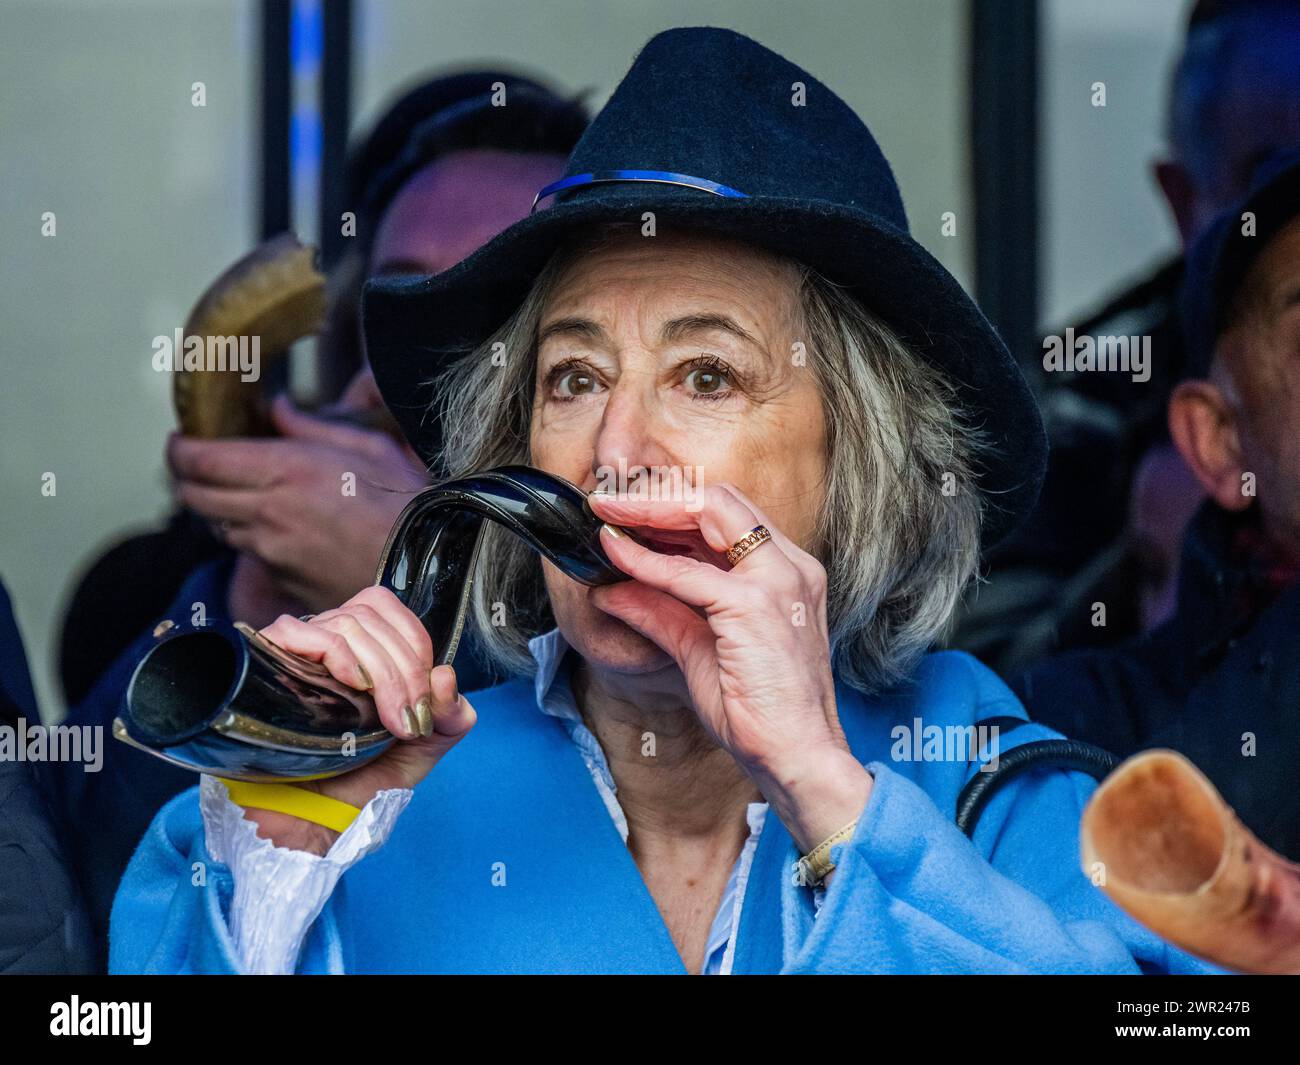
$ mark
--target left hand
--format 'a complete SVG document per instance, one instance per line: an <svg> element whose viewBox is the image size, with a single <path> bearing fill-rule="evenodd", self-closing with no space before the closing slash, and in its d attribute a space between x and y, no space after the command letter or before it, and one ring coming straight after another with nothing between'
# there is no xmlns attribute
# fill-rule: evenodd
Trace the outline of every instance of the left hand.
<svg viewBox="0 0 1300 1065"><path fill-rule="evenodd" d="M602 530L602 543L610 559L634 580L592 590L591 602L647 638L673 657L684 675L698 716L707 730L751 776L805 853L863 812L873 779L850 751L838 719L826 616L826 573L818 561L783 535L757 506L732 485L712 485L700 490L691 502L594 493L589 498L593 513L612 525L698 531L711 549L723 554L758 524L766 526L772 535L728 571L688 556L659 554L624 536Z"/></svg>

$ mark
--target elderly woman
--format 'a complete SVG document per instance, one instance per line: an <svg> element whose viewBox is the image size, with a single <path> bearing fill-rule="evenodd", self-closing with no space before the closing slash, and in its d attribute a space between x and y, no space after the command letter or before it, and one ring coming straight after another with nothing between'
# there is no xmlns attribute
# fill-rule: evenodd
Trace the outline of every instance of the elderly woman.
<svg viewBox="0 0 1300 1065"><path fill-rule="evenodd" d="M368 350L385 398L428 460L429 378L452 350L463 353L439 383L449 474L523 461L587 488L608 557L633 579L597 589L578 584L507 537L493 537L481 558L473 613L487 648L525 677L466 699L414 615L379 588L310 619L279 618L263 635L374 695L386 726L404 742L357 771L311 784L296 814L235 805L211 777L162 811L138 852L114 907L111 962L116 971L1122 972L1192 965L1117 911L1078 870L1076 821L1093 782L1057 769L1017 778L987 808L971 841L952 822L957 794L979 765L911 734L1024 719L1008 689L967 655L928 654L987 543L1031 505L1044 455L1034 404L1005 349L953 280L910 239L892 174L864 125L814 78L754 42L722 29L665 32L647 46L534 214L442 276L373 285L365 307ZM678 493L636 491L612 471L682 470ZM1052 735L1024 724L1016 741Z"/></svg>

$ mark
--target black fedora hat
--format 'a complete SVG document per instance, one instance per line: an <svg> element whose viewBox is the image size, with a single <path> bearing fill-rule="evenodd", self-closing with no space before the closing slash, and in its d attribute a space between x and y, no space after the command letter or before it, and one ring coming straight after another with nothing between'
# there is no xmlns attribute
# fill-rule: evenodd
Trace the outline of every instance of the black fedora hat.
<svg viewBox="0 0 1300 1065"><path fill-rule="evenodd" d="M704 230L744 240L799 260L849 290L951 379L990 446L978 479L986 501L984 544L990 546L1013 528L1036 500L1046 458L1045 434L1034 398L1003 342L956 280L911 237L897 183L871 132L847 105L811 75L755 41L723 28L680 28L658 34L646 46L574 149L564 180L544 190L539 208L450 270L432 277L375 279L365 287L362 316L368 354L380 391L416 452L432 463L442 446L429 384L447 360L479 345L511 316L554 251L579 228L601 222L634 221L650 210L660 227Z"/></svg>

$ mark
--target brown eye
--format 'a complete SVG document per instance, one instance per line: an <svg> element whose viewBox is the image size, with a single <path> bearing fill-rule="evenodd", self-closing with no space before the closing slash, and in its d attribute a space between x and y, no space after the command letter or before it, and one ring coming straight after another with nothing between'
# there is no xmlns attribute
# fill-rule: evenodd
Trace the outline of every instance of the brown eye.
<svg viewBox="0 0 1300 1065"><path fill-rule="evenodd" d="M725 389L728 383L726 375L715 369L703 367L690 370L684 379L689 391L699 395L711 395L720 393Z"/></svg>
<svg viewBox="0 0 1300 1065"><path fill-rule="evenodd" d="M596 391L598 386L595 378L589 371L574 369L564 373L556 382L556 391L563 396L577 396L590 394Z"/></svg>

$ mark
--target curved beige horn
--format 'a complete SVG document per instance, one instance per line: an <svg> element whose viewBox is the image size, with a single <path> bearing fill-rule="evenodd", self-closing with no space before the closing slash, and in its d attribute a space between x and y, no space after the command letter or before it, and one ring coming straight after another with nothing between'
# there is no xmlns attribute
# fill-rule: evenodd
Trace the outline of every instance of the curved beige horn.
<svg viewBox="0 0 1300 1065"><path fill-rule="evenodd" d="M258 381L243 381L239 372L214 369L180 371L175 376L173 396L181 431L184 435L208 438L269 435L271 431L261 377L272 360L283 355L292 343L322 330L326 305L325 278L315 267L315 249L301 244L292 234L283 234L263 243L226 270L202 295L185 325L185 337L203 337L206 349L209 337L258 337L261 365Z"/></svg>
<svg viewBox="0 0 1300 1065"><path fill-rule="evenodd" d="M1169 750L1151 750L1128 759L1108 776L1089 801L1080 824L1083 871L1126 911L1168 941L1223 967L1254 973L1300 973L1300 869L1264 846L1241 823L1210 782L1187 758Z"/></svg>

